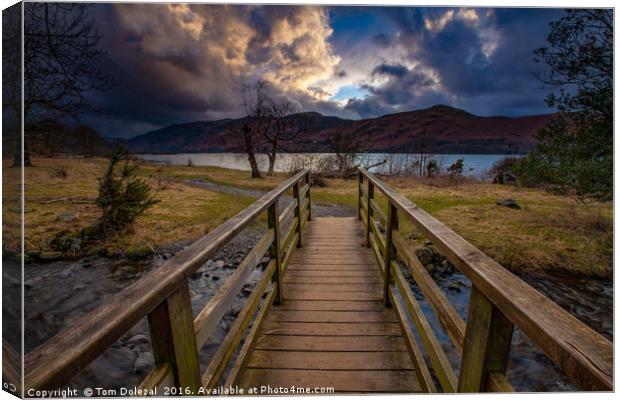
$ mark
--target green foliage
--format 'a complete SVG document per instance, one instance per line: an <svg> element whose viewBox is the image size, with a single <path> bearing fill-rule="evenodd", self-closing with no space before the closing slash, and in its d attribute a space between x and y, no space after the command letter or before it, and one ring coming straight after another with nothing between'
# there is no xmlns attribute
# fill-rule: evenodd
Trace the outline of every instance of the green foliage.
<svg viewBox="0 0 620 400"><path fill-rule="evenodd" d="M453 164L449 166L447 170L449 173L451 178L455 179L459 179L462 175L464 166L464 162L463 158L459 158L461 159L456 160Z"/></svg>
<svg viewBox="0 0 620 400"><path fill-rule="evenodd" d="M594 10L568 10L566 15L558 21L551 24L551 32L547 38L550 46L536 51L537 61L543 61L550 67L550 72L540 78L543 82L561 87L559 94L550 94L547 99L548 106L558 109L560 115L537 134L538 144L530 154L518 162L514 168L521 184L528 186L542 186L556 190L609 200L613 194L613 10Z"/></svg>
<svg viewBox="0 0 620 400"><path fill-rule="evenodd" d="M102 211L102 215L99 221L99 229L105 234L121 231L132 225L136 218L159 201L156 197L157 191L151 188L147 181L138 177L137 172L139 165L131 161L126 151L117 148L110 156L106 172L99 180L99 194L96 200L96 204Z"/></svg>
<svg viewBox="0 0 620 400"><path fill-rule="evenodd" d="M426 171L427 177L431 177L435 175L439 170L439 166L436 160L432 159L427 162L426 167Z"/></svg>
<svg viewBox="0 0 620 400"><path fill-rule="evenodd" d="M515 164L514 171L519 179L519 183L525 186L543 186L556 192L567 193L573 192L579 195L596 197L604 200L612 198L613 192L613 128L594 121L588 126L583 120L578 127L574 127L575 119L573 115L569 118L558 118L538 133L539 143L535 150Z"/></svg>

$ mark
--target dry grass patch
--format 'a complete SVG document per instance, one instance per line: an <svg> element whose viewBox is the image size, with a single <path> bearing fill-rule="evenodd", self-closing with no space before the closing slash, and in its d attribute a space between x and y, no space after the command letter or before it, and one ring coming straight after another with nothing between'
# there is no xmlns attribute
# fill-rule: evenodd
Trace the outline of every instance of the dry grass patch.
<svg viewBox="0 0 620 400"><path fill-rule="evenodd" d="M51 240L57 233L66 230L75 232L95 224L100 215L100 210L93 204L97 195L98 183L97 177L104 171L107 161L103 159L34 159L34 166L25 170L26 183L25 188L26 205L25 210L25 251L47 251ZM162 200L137 219L133 231L108 239L104 246L112 252L122 252L129 247L147 244L155 247L180 241L196 239L228 219L252 203L254 199L243 196L235 196L213 192L175 182L169 182L166 189L161 191L157 197ZM4 248L14 251L19 251L19 221L13 226L5 225ZM4 206L3 211L4 220L15 220L19 215L19 207L15 208ZM4 182L14 179L19 169L3 168ZM62 164L66 170L67 178L60 178L53 175L55 167ZM154 175L150 179L153 185L158 184L158 177Z"/></svg>
<svg viewBox="0 0 620 400"><path fill-rule="evenodd" d="M575 274L608 278L612 277L613 257L613 204L609 202L584 201L571 197L554 195L538 190L480 183L464 185L458 188L438 188L422 184L408 185L404 180L396 183L397 189L415 203L430 213L504 266L514 271L561 270ZM518 210L497 206L495 201L504 198L513 198L524 208Z"/></svg>
<svg viewBox="0 0 620 400"><path fill-rule="evenodd" d="M259 179L252 179L249 171L234 170L209 166L186 166L159 164L143 161L141 161L142 174L151 175L161 174L173 178L183 180L196 179L200 179L223 185L232 185L236 187L253 190L269 191L285 180L290 175L282 173L276 173L272 176L265 176Z"/></svg>

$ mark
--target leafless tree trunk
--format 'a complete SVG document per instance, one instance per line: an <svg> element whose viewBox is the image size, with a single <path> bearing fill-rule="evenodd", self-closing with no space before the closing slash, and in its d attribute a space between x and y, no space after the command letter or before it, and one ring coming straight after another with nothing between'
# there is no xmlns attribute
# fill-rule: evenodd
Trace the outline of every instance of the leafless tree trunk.
<svg viewBox="0 0 620 400"><path fill-rule="evenodd" d="M245 150L248 157L248 161L250 162L251 172L251 177L254 178L262 178L262 177L258 168L258 164L256 160L256 149L252 132L251 127L247 125L242 128L244 137Z"/></svg>
<svg viewBox="0 0 620 400"><path fill-rule="evenodd" d="M265 175L272 176L274 172L274 168L277 154L277 140L275 140L272 144L271 151L268 155L269 164L267 174Z"/></svg>

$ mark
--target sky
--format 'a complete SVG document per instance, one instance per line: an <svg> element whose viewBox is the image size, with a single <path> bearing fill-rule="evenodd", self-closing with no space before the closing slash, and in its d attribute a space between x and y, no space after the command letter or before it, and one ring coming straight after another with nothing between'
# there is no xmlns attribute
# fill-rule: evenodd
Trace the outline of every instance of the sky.
<svg viewBox="0 0 620 400"><path fill-rule="evenodd" d="M127 138L176 123L244 116L243 87L260 79L268 81L275 98L292 102L301 110L354 119L366 118L446 104L479 115L520 116L552 112L543 101L552 88L544 86L535 76L547 67L534 61L534 50L545 45L550 22L559 19L565 13L562 9L492 8L354 7L173 4L99 4L93 6L91 13L103 35L100 45L107 53L100 61L103 70L118 81L118 86L105 92L89 94L93 101L103 112L103 117L88 117L88 122L106 136Z"/></svg>

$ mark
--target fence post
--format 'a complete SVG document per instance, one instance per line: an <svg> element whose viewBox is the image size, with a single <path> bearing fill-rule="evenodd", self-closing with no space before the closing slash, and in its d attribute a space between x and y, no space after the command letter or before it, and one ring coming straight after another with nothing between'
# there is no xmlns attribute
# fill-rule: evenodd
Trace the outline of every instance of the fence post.
<svg viewBox="0 0 620 400"><path fill-rule="evenodd" d="M513 331L513 324L480 291L474 285L471 292L460 372L458 387L458 392L481 392L486 391L489 372L505 374Z"/></svg>
<svg viewBox="0 0 620 400"><path fill-rule="evenodd" d="M297 219L298 224L297 225L296 231L298 235L297 247L300 248L302 247L302 233L301 229L302 221L302 210L301 208L303 204L300 195L300 190L299 179L293 186L293 195L297 202L297 205L294 210L294 215Z"/></svg>
<svg viewBox="0 0 620 400"><path fill-rule="evenodd" d="M310 171L309 169L305 178L308 188L306 194L306 195L308 199L308 221L311 221L312 214L311 211L312 206L311 203L311 195L310 191L311 187L311 182Z"/></svg>
<svg viewBox="0 0 620 400"><path fill-rule="evenodd" d="M386 225L386 244L384 258L385 271L384 276L384 303L386 307L390 307L391 305L389 297L389 285L392 281L391 264L392 260L396 259L396 250L392 243L392 231L399 229L398 213L396 208L391 201L389 201Z"/></svg>
<svg viewBox="0 0 620 400"><path fill-rule="evenodd" d="M363 177L362 173L358 169L358 220L362 220L362 214L361 216L362 210L362 206L363 196L362 189L363 181Z"/></svg>
<svg viewBox="0 0 620 400"><path fill-rule="evenodd" d="M374 184L367 178L368 185L367 189L367 208L366 241L368 247L371 247L370 236L371 229L370 227L372 215L371 201L374 197Z"/></svg>
<svg viewBox="0 0 620 400"><path fill-rule="evenodd" d="M276 285L276 294L274 300L275 305L281 304L283 296L282 291L281 268L281 258L280 239L278 211L278 199L276 199L272 205L268 209L268 228L269 228L274 230L274 239L270 248L270 254L271 258L276 260L276 266L273 279Z"/></svg>
<svg viewBox="0 0 620 400"><path fill-rule="evenodd" d="M172 366L176 386L188 389L191 393L180 393L186 395L192 394L196 395L198 389L201 385L201 378L191 304L191 300L188 283L184 282L174 293L148 314L148 321L154 357L156 364L167 363Z"/></svg>

